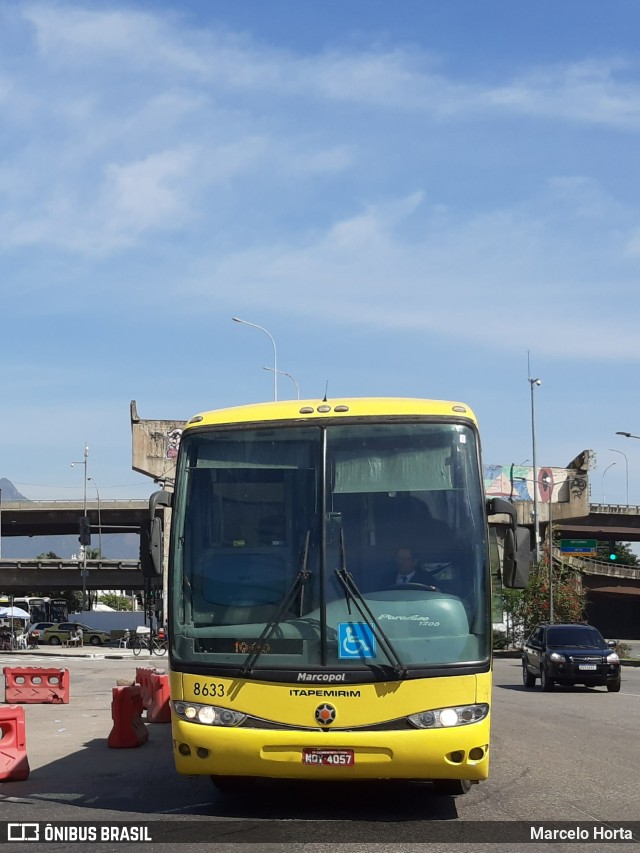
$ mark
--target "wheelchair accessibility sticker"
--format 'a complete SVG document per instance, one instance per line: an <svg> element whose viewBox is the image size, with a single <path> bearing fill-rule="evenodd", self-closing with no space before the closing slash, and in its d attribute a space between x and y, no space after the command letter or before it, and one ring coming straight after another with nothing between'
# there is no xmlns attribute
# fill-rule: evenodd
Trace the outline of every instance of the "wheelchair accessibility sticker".
<svg viewBox="0 0 640 853"><path fill-rule="evenodd" d="M368 624L364 623L338 623L339 659L372 658L376 657L376 641L372 630Z"/></svg>

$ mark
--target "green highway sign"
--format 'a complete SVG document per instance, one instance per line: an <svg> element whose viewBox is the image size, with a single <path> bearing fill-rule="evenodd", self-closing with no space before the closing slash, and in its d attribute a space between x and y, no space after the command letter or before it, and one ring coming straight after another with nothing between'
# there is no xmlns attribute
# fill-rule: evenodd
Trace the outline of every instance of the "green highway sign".
<svg viewBox="0 0 640 853"><path fill-rule="evenodd" d="M586 554L594 554L597 550L597 539L563 539L561 542L561 546L560 550L565 553Z"/></svg>

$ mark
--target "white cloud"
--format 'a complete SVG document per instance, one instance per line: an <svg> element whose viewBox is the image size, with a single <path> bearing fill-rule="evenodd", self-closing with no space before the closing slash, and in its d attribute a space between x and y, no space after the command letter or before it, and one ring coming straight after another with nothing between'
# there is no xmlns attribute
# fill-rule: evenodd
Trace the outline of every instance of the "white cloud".
<svg viewBox="0 0 640 853"><path fill-rule="evenodd" d="M134 233L185 219L186 212L184 200L184 179L192 176L195 158L193 151L186 145L177 150L160 152L135 162L123 164L112 164L107 167L105 177L105 202L115 222L115 231L127 230Z"/></svg>
<svg viewBox="0 0 640 853"><path fill-rule="evenodd" d="M173 151L163 151L134 162L106 165L102 183L91 200L81 198L79 189L68 186L45 199L37 213L19 218L15 213L5 213L0 246L15 248L37 245L48 245L74 252L99 255L133 245L140 235L148 231L182 226L189 217L188 199L195 173L193 153L187 145Z"/></svg>
<svg viewBox="0 0 640 853"><path fill-rule="evenodd" d="M459 346L482 345L511 350L523 346L523 340L543 340L546 356L640 360L635 312L620 313L617 297L629 298L634 290L623 255L624 237L615 231L603 236L603 225L619 222L622 211L602 193L598 209L594 205L586 216L582 203L586 185L582 179L553 180L539 197L517 208L491 211L462 219L442 217L441 211L429 210L419 193L339 222L299 245L264 246L210 261L214 275L200 285L202 299L232 299L234 305L276 311L333 324L423 333L461 341ZM612 301L604 301L602 269L607 269L606 289ZM541 211L556 204L553 215L542 216ZM590 249L576 251L574 244L593 245ZM590 197L597 197L596 189L587 183ZM558 187L562 188L565 204L560 206ZM597 314L593 309L593 300L601 304Z"/></svg>
<svg viewBox="0 0 640 853"><path fill-rule="evenodd" d="M586 330L593 320L583 295L596 293L604 276L613 292L627 293L640 250L640 213L632 203L618 204L595 178L568 175L549 180L537 195L525 181L528 162L522 159L523 186L497 200L469 203L457 183L456 164L477 157L477 172L501 178L501 164L491 159L502 144L503 119L512 129L523 117L557 130L571 125L636 131L640 125L640 90L636 68L615 58L514 70L489 83L447 66L419 48L336 48L305 55L267 45L210 24L196 31L175 15L41 3L20 7L36 38L37 52L28 40L1 72L0 95L8 106L0 118L9 139L0 184L6 202L0 217L0 250L64 251L88 262L150 247L170 233L186 257L196 248L197 258L181 283L212 299L241 299L246 304L280 304L285 311L395 329L427 329L432 333L483 341L498 328L501 343L513 345L533 311L555 310ZM589 347L607 357L625 347L605 313ZM575 341L563 330L549 343L559 354L574 351ZM482 127L486 152L474 146L474 129Z"/></svg>
<svg viewBox="0 0 640 853"><path fill-rule="evenodd" d="M636 81L626 80L626 71L638 71L613 57L607 61L596 61L588 60L533 70L517 79L511 84L485 93L483 99L485 103L512 110L534 117L545 117L588 124L599 124L636 130L640 127L640 87Z"/></svg>
<svg viewBox="0 0 640 853"><path fill-rule="evenodd" d="M71 5L34 3L24 7L24 18L33 25L40 55L56 67L60 67L111 60L125 60L127 67L150 68L157 62L192 73L203 70L197 51L182 46L180 37L172 33L171 18L124 8L107 10L76 7ZM117 77L120 69L114 68Z"/></svg>
<svg viewBox="0 0 640 853"><path fill-rule="evenodd" d="M128 73L144 75L150 72L156 80L180 80L194 86L210 86L213 97L225 97L241 92L371 106L394 111L422 112L437 118L526 116L634 129L640 128L640 86L634 76L638 68L616 57L530 68L499 84L448 77L445 69L435 72L433 56L415 48L363 49L358 52L332 49L307 57L263 45L222 28L188 29L176 15L147 13L129 10L99 10L62 5L35 4L24 7L24 15L34 28L42 61L57 69L99 68L109 62L115 82Z"/></svg>

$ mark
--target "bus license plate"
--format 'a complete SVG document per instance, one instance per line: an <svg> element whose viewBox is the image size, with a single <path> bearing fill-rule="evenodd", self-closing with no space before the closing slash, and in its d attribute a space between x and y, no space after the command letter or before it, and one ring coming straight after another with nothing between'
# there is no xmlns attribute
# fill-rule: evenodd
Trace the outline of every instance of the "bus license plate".
<svg viewBox="0 0 640 853"><path fill-rule="evenodd" d="M302 763L308 765L339 766L352 766L355 762L354 750L348 749L333 749L311 748L303 748Z"/></svg>
<svg viewBox="0 0 640 853"><path fill-rule="evenodd" d="M578 668L580 669L578 670L586 670L595 671L598 667L594 664L580 664Z"/></svg>

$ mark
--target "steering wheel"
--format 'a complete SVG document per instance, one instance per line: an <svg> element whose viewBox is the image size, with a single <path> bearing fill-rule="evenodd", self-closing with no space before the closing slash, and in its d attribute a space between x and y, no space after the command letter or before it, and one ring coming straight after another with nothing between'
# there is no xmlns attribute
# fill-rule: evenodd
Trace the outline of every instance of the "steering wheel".
<svg viewBox="0 0 640 853"><path fill-rule="evenodd" d="M427 585L420 583L416 583L411 582L407 583L395 584L386 588L389 590L398 590L405 589L416 590L435 591L439 591L436 586L431 585Z"/></svg>

